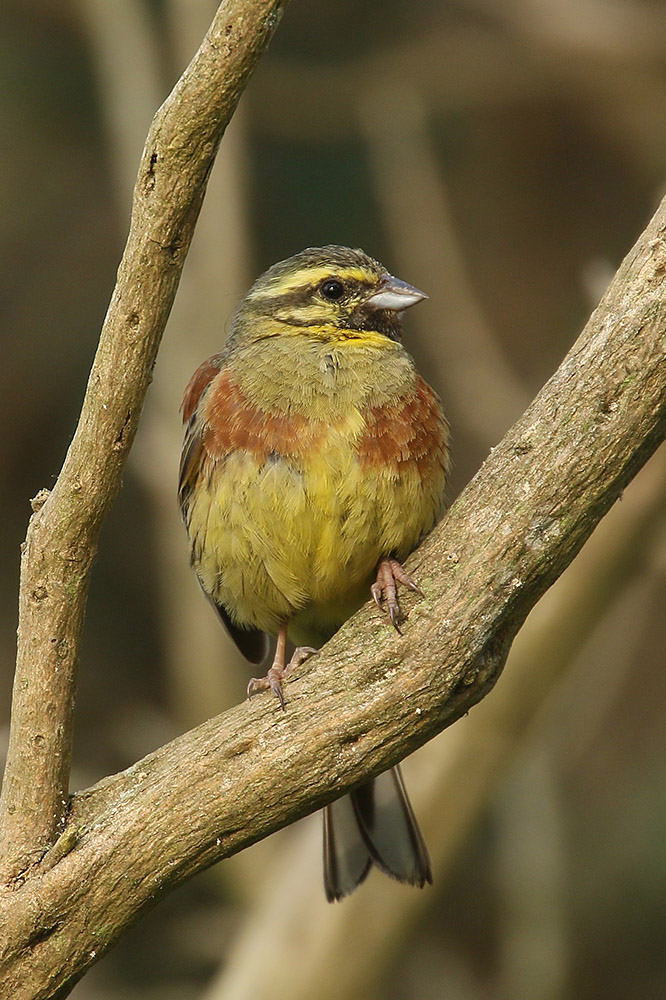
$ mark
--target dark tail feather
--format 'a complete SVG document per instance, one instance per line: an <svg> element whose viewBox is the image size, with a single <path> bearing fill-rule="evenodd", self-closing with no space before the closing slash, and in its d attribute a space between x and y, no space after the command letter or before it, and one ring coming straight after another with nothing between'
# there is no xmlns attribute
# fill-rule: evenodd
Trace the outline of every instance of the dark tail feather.
<svg viewBox="0 0 666 1000"><path fill-rule="evenodd" d="M400 770L396 767L327 807L324 814L324 879L327 898L331 901L340 899L354 890L365 878L372 863L388 875L402 882L421 887L432 882L430 863L426 846L408 798Z"/></svg>
<svg viewBox="0 0 666 1000"><path fill-rule="evenodd" d="M324 808L324 881L326 896L329 902L339 900L353 891L366 878L372 863L372 858L360 831L354 808L350 796L344 796Z"/></svg>

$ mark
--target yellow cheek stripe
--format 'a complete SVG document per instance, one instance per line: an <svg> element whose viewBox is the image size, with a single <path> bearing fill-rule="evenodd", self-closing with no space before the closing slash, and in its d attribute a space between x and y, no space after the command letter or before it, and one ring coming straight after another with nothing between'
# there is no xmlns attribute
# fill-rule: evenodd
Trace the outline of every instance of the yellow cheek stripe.
<svg viewBox="0 0 666 1000"><path fill-rule="evenodd" d="M365 330L344 329L329 323L323 322L312 325L296 325L304 322L304 314L317 307L305 307L301 310L292 310L289 314L289 325L285 325L282 336L309 338L320 341L343 343L352 347L361 347L366 346L380 347L395 352L400 350L400 346L384 334L375 331ZM316 320L317 314L312 317Z"/></svg>
<svg viewBox="0 0 666 1000"><path fill-rule="evenodd" d="M265 298L272 299L279 295L286 295L301 288L312 286L328 277L333 276L342 280L358 281L362 282L378 280L376 275L360 267L338 267L333 264L319 267L305 267L291 274L278 277L268 285L250 292L248 298L253 300Z"/></svg>

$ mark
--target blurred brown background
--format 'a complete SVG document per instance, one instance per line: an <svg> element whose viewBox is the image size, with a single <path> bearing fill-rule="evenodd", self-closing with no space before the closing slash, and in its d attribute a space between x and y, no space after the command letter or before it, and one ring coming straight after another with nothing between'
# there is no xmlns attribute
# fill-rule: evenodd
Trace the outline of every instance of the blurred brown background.
<svg viewBox="0 0 666 1000"><path fill-rule="evenodd" d="M220 348L233 307L257 272L306 246L332 242L361 246L431 297L408 317L406 339L422 370L444 398L454 432L453 499L566 352L663 193L666 170L666 6L647 0L372 0L293 0L223 142L121 493L105 528L93 580L81 662L73 788L87 785L242 698L249 670L236 660L192 576L175 504L180 392L198 362ZM482 705L410 760L405 770L434 860L436 887L418 894L374 876L354 899L328 908L321 890L319 817L313 817L192 881L159 905L74 989L75 1000L258 1000L287 997L479 1000L660 999L666 996L666 703L664 612L666 605L666 459L658 453L564 577L530 617L497 688ZM195 50L216 4L206 0L7 0L0 6L0 75L2 227L2 461L0 749L4 755L13 661L19 552L33 494L54 482L71 435L126 232L131 188L149 121Z"/></svg>

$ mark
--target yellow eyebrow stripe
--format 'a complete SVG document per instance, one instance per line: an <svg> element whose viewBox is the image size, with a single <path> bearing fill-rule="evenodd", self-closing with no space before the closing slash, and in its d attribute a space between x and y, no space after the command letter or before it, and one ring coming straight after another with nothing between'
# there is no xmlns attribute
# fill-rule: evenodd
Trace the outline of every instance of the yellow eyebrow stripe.
<svg viewBox="0 0 666 1000"><path fill-rule="evenodd" d="M277 277L268 285L253 291L249 297L253 299L264 298L274 298L276 293L285 294L303 287L312 286L328 277L334 276L342 280L361 281L373 280L377 277L361 267L336 267L333 263L327 266L315 267L305 267L291 274Z"/></svg>

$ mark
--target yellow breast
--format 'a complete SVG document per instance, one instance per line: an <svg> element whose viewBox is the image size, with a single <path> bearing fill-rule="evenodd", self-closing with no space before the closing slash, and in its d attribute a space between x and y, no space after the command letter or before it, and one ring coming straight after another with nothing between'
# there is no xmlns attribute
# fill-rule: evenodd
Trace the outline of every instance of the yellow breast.
<svg viewBox="0 0 666 1000"><path fill-rule="evenodd" d="M308 381L307 365L281 374L299 386L281 387L280 400L291 399L290 407L272 405L279 378L272 351L270 379L257 363L224 367L214 380L200 409L200 442L195 488L189 493L185 512L195 565L205 590L226 608L235 622L273 632L288 619L295 641L320 644L367 598L369 583L381 555L406 556L441 515L447 462L447 429L437 397L415 372L408 355L396 344L385 359L362 357L356 368L333 356L330 348L311 355L319 366L319 378ZM329 367L334 393L321 392L322 366Z"/></svg>

